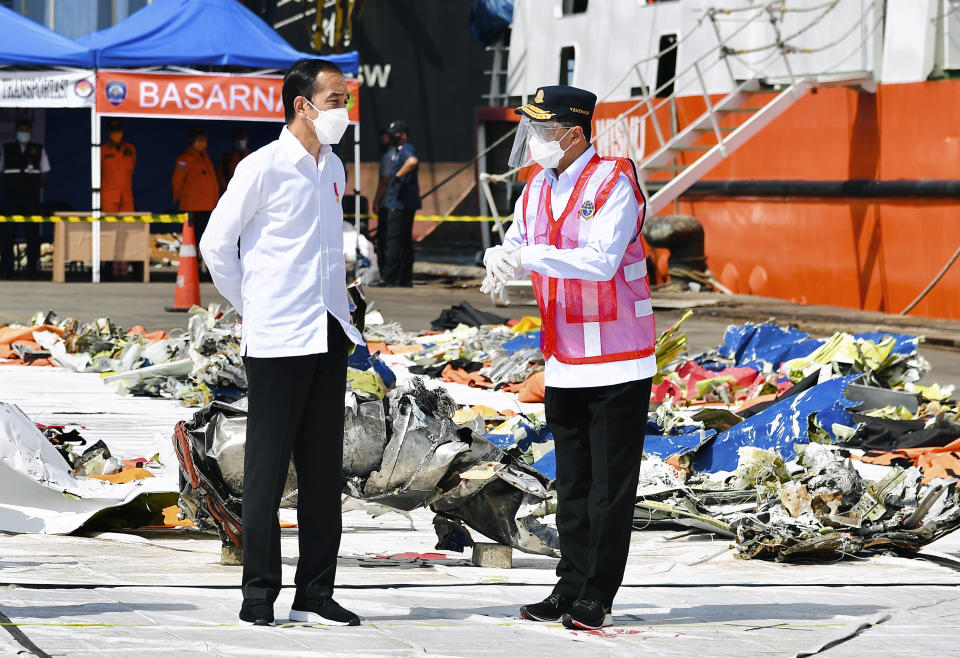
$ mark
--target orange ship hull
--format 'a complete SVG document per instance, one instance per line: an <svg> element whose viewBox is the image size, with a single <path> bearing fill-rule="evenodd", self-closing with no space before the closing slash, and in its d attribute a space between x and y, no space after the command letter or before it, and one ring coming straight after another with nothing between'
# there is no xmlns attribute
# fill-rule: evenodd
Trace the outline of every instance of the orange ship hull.
<svg viewBox="0 0 960 658"><path fill-rule="evenodd" d="M960 198L941 183L933 193L857 196L836 193L837 181L921 181L952 182L960 178L960 79L879 86L875 95L842 88L823 88L804 97L704 177L708 192L697 191L697 185L676 204L678 213L693 215L704 225L707 264L720 280L736 292L776 297L811 304L825 304L899 313L931 282L960 244ZM960 265L959 261L912 311L911 315L960 319ZM807 192L800 196L790 194L734 195L715 191L717 181L806 182ZM706 106L702 98L677 98L679 127L699 116ZM636 104L633 100L598 105L597 118L611 118ZM647 121L647 153L654 149L655 134ZM834 192L818 195L810 182L822 182ZM670 125L665 109L658 115L661 127ZM764 94L749 104L759 106L772 97Z"/></svg>

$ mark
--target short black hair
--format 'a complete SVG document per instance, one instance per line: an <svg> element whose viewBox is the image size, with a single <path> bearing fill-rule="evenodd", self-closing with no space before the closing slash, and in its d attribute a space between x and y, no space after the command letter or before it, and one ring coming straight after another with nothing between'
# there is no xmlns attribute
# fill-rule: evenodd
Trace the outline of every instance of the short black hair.
<svg viewBox="0 0 960 658"><path fill-rule="evenodd" d="M195 125L190 128L189 133L189 138L190 142L194 141L200 137L206 137L207 133L205 128L199 125Z"/></svg>
<svg viewBox="0 0 960 658"><path fill-rule="evenodd" d="M232 131L232 135L231 139L236 140L240 139L247 138L247 133L245 129L241 127L237 127Z"/></svg>
<svg viewBox="0 0 960 658"><path fill-rule="evenodd" d="M586 118L581 121L572 119L562 120L561 125L569 127L574 127L578 126L582 128L585 139L589 142L592 138L592 124L591 120Z"/></svg>
<svg viewBox="0 0 960 658"><path fill-rule="evenodd" d="M306 58L295 62L285 74L283 82L282 91L285 119L288 124L293 120L296 114L294 107L294 101L296 97L301 96L311 100L316 91L316 79L319 74L325 72L343 75L342 71L339 66L332 62L326 60L313 58Z"/></svg>
<svg viewBox="0 0 960 658"><path fill-rule="evenodd" d="M32 128L32 120L25 118L21 119L16 122L16 127L19 128L23 126L24 126Z"/></svg>

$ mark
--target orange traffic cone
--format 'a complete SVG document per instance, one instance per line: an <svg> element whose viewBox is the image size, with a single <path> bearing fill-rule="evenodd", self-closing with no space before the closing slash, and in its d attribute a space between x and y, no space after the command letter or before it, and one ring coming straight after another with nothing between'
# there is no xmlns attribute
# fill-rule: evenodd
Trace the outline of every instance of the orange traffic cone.
<svg viewBox="0 0 960 658"><path fill-rule="evenodd" d="M196 241L192 221L188 220L184 222L179 257L179 262L173 307L164 307L167 312L186 312L195 305L201 305Z"/></svg>

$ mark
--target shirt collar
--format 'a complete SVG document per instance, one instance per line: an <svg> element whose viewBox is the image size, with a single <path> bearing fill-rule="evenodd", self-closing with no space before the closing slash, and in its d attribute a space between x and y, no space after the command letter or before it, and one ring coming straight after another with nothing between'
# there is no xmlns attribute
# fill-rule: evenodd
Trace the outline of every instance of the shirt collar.
<svg viewBox="0 0 960 658"><path fill-rule="evenodd" d="M284 126L280 135L279 140L293 163L297 163L305 157L313 158L301 143L292 133L287 126ZM324 156L332 151L331 145L321 145L320 156Z"/></svg>
<svg viewBox="0 0 960 658"><path fill-rule="evenodd" d="M544 170L545 177L552 187L561 177L565 178L571 182L578 180L587 165L596 154L595 148L591 145L573 162L569 165L559 177L557 176L556 169L550 169Z"/></svg>

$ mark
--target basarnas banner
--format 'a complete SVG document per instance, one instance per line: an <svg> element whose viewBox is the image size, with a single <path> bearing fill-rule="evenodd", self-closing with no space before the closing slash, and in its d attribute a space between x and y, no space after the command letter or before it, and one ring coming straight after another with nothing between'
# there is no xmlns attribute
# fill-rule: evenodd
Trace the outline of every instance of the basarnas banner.
<svg viewBox="0 0 960 658"><path fill-rule="evenodd" d="M265 76L188 73L143 73L107 70L99 72L97 78L97 111L102 114L167 118L190 118L269 121L283 121L282 76ZM348 80L348 88L351 96L348 107L352 124L359 121L358 81Z"/></svg>
<svg viewBox="0 0 960 658"><path fill-rule="evenodd" d="M71 108L93 107L95 100L95 87L93 71L70 72L12 72L0 71L0 107Z"/></svg>

